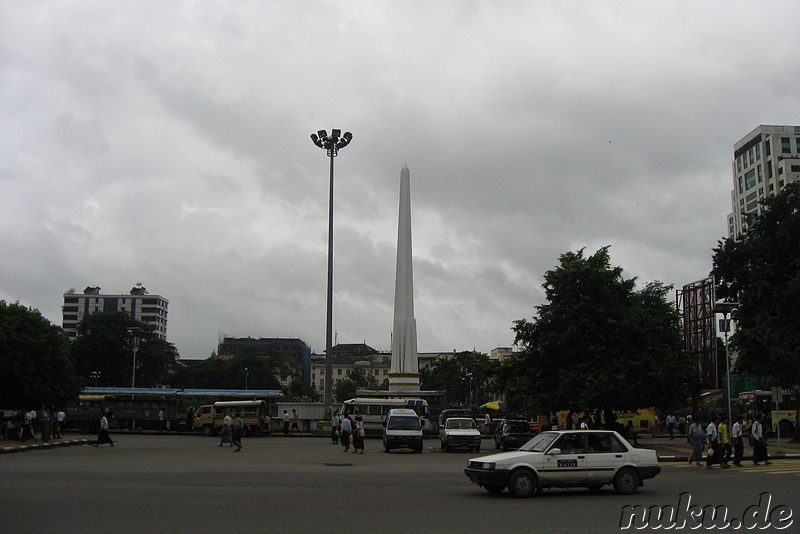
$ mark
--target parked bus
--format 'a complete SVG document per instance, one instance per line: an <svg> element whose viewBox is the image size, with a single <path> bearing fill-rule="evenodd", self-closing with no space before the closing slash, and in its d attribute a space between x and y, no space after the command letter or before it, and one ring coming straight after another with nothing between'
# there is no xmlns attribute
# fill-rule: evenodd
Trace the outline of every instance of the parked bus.
<svg viewBox="0 0 800 534"><path fill-rule="evenodd" d="M85 394L79 395L78 403L71 403L66 407L65 412L64 430L68 429L77 430L82 434L96 433L99 429L100 418L104 413L111 421L113 418L113 404L115 400L114 396L108 395L102 395Z"/></svg>
<svg viewBox="0 0 800 534"><path fill-rule="evenodd" d="M769 432L775 434L780 424L780 437L790 437L795 433L797 412L792 409L780 409L773 400L772 392L764 390L755 390L740 393L734 408L734 414L741 414L746 418L751 418L761 413L766 414L769 419ZM786 406L797 406L796 397L789 392L784 391L782 403Z"/></svg>
<svg viewBox="0 0 800 534"><path fill-rule="evenodd" d="M412 409L420 418L423 431L427 434L433 433L433 428L429 416L427 400L421 399L373 398L354 398L344 401L340 411L343 416L354 415L361 415L365 431L368 435L377 436L382 435L384 423L390 409L401 408Z"/></svg>
<svg viewBox="0 0 800 534"><path fill-rule="evenodd" d="M270 418L268 402L261 400L253 400L251 401L222 401L209 405L200 406L195 413L194 424L195 430L200 430L204 436L210 436L218 434L221 430L225 415L229 414L233 420L238 412L243 420L246 435L254 435L270 432Z"/></svg>

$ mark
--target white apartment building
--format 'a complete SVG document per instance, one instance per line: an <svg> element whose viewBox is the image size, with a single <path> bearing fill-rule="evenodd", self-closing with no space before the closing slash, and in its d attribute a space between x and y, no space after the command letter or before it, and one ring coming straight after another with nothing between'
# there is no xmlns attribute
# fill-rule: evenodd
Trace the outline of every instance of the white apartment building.
<svg viewBox="0 0 800 534"><path fill-rule="evenodd" d="M62 327L64 332L70 340L74 340L77 334L77 327L83 317L96 311L113 312L124 312L128 314L134 319L145 323L153 327L153 334L166 341L167 327L168 300L160 295L150 295L144 287L138 285L130 290L130 294L100 294L100 288L90 286L84 289L83 294L79 294L73 289L68 290L64 295L64 304L62 308Z"/></svg>
<svg viewBox="0 0 800 534"><path fill-rule="evenodd" d="M789 183L800 180L800 126L786 126L760 125L734 145L734 159L732 163L733 179L733 189L731 195L732 211L728 216L728 228L729 238L738 236L743 232L745 214L760 212L759 200L777 194Z"/></svg>

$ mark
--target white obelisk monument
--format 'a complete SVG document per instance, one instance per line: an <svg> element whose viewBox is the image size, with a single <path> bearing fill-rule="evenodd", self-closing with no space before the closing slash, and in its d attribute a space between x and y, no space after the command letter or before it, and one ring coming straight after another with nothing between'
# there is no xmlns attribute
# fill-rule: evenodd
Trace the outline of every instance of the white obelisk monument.
<svg viewBox="0 0 800 534"><path fill-rule="evenodd" d="M392 357L389 378L389 391L420 391L420 376L418 366L417 337L416 323L414 315L412 245L410 187L410 172L405 164L401 172L398 232L396 274L392 344Z"/></svg>

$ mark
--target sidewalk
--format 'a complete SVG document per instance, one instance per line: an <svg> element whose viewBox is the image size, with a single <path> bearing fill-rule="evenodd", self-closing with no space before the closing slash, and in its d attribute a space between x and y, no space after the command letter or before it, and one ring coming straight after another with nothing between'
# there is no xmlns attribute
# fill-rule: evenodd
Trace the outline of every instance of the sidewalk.
<svg viewBox="0 0 800 534"><path fill-rule="evenodd" d="M46 449L61 447L83 445L87 445L94 441L86 438L64 438L60 439L54 439L44 443L40 440L34 441L30 440L26 443L13 440L0 440L0 454L19 452L26 452L31 450Z"/></svg>
<svg viewBox="0 0 800 534"><path fill-rule="evenodd" d="M660 462L686 462L691 454L691 445L687 443L687 436L676 436L673 440L665 435L656 437L648 436L640 437L638 441L640 448L652 449L656 451ZM788 438L781 439L780 444L773 436L767 443L770 459L800 458L800 443L790 442ZM749 444L745 443L743 460L752 460L752 448ZM702 456L705 458L705 448Z"/></svg>

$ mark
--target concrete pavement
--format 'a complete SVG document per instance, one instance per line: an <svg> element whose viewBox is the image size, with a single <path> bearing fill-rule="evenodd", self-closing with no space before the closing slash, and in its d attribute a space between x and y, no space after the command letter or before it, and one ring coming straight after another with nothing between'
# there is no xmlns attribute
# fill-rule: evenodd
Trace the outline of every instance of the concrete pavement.
<svg viewBox="0 0 800 534"><path fill-rule="evenodd" d="M691 445L687 443L686 436L676 436L673 440L666 436L652 436L646 435L638 439L639 447L656 450L660 462L686 462L691 454ZM96 440L96 436L84 437L69 437L44 442L40 441L23 443L10 440L0 442L0 454L36 450L44 450L59 447L85 445L93 445ZM782 439L779 444L774 437L768 441L768 448L770 457L776 459L787 458L800 459L800 443L791 442L787 439ZM188 435L183 432L171 432L115 431L111 437L132 434ZM752 460L752 447L746 444L744 460ZM294 438L311 438L315 437L329 439L327 435L305 434ZM493 442L487 443L488 439L484 438L483 450L490 451L494 448ZM271 439L269 437L251 439Z"/></svg>

